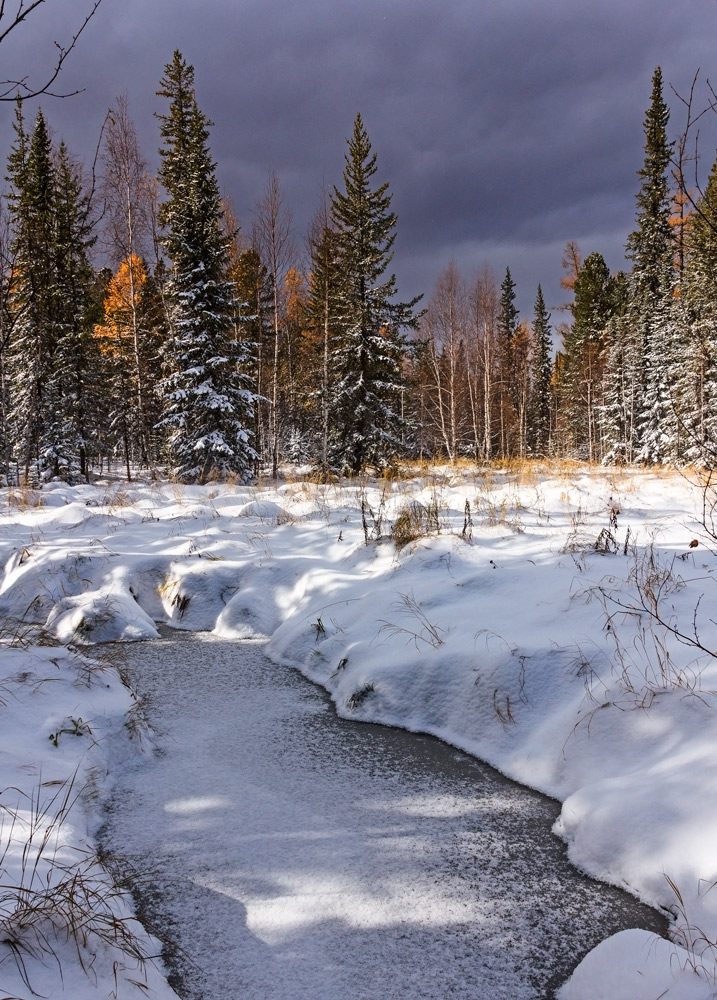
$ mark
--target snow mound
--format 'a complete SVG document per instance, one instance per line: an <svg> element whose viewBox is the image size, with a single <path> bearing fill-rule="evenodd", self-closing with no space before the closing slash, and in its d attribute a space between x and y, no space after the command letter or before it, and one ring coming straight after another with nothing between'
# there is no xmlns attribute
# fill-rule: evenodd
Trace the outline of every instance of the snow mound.
<svg viewBox="0 0 717 1000"><path fill-rule="evenodd" d="M159 634L154 623L139 606L131 594L119 592L115 588L110 592L95 592L62 599L54 607L47 619L46 628L62 642L89 642L132 641L154 638L158 638Z"/></svg>
<svg viewBox="0 0 717 1000"><path fill-rule="evenodd" d="M621 932L601 943L583 960L572 976L556 993L556 1000L663 1000L709 1000L714 994L707 980L690 968L690 954L660 938L641 930L635 929Z"/></svg>
<svg viewBox="0 0 717 1000"><path fill-rule="evenodd" d="M252 500L241 507L237 513L240 517L256 517L263 521L272 520L277 523L283 520L285 521L290 519L289 515L284 507L274 501L268 500Z"/></svg>

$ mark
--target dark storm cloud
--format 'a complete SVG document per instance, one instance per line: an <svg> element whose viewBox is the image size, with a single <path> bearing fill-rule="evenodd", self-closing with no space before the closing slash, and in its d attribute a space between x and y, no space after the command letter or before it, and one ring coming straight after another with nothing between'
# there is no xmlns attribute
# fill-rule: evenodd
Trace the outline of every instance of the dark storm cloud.
<svg viewBox="0 0 717 1000"><path fill-rule="evenodd" d="M148 159L156 163L157 126L151 115L163 102L154 96L162 69L176 47L195 65L199 104L215 122L211 140L221 182L246 228L270 167L277 171L301 232L320 200L322 187L340 182L345 142L357 110L361 111L379 159L379 177L390 181L400 225L394 262L403 294L429 290L437 274L453 257L466 272L488 260L500 274L510 264L522 288L522 302L531 303L538 280L557 303L561 247L576 238L586 253L600 248L613 268L621 266L623 241L633 222L636 171L642 160L642 122L654 66L661 63L666 79L685 92L698 65L709 76L717 17L714 0L685 0L678 6L662 0L595 0L590 4L566 0L363 0L315 0L296 5L285 0L150 0L104 0L64 75L64 86L87 85L85 94L64 102L43 101L50 120L75 151L90 159L104 112L116 94L126 89ZM60 39L89 6L85 0L56 0L37 13L20 54L28 64L43 55L39 40ZM675 101L675 132L682 119Z"/></svg>

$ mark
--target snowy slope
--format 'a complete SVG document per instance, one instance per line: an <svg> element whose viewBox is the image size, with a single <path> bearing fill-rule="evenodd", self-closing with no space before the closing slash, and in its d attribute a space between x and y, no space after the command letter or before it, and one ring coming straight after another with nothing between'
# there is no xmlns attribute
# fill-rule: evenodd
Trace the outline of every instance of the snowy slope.
<svg viewBox="0 0 717 1000"><path fill-rule="evenodd" d="M298 481L274 487L143 485L52 486L35 495L4 497L0 526L0 615L40 623L62 643L153 638L156 621L230 637L267 636L269 656L296 667L329 690L340 713L434 733L564 802L557 829L578 866L676 914L675 937L686 949L634 930L606 942L583 962L561 997L712 997L717 933L717 857L717 695L714 554L701 522L702 493L679 475L596 471L576 466L476 474L440 473L411 481L323 487ZM38 716L35 739L17 746L18 758L38 762L47 751L46 718ZM15 743L13 729L31 730L5 709L0 747ZM79 699L68 717L95 718ZM406 542L406 524L429 533Z"/></svg>

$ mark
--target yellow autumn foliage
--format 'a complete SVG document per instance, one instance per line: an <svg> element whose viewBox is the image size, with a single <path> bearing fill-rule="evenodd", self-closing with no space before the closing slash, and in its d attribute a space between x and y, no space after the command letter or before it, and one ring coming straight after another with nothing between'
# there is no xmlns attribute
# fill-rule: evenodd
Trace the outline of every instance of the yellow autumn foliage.
<svg viewBox="0 0 717 1000"><path fill-rule="evenodd" d="M123 354L123 341L133 336L132 314L147 280L147 273L145 265L141 258L134 254L121 262L117 271L108 284L104 302L104 323L95 325L93 333L98 342L102 353L107 356L117 356Z"/></svg>

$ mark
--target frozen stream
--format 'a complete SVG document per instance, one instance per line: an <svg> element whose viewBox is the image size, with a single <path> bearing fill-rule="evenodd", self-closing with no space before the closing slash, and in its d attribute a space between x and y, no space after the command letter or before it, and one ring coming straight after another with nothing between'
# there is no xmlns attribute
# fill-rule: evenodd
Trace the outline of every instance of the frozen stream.
<svg viewBox="0 0 717 1000"><path fill-rule="evenodd" d="M134 767L122 766L103 832L104 846L140 871L152 873L137 902L149 927L165 942L175 990L190 1000L412 1000L416 998L489 1000L549 997L586 951L606 936L629 925L663 930L661 918L626 894L583 877L567 862L563 845L549 832L560 808L555 802L510 782L493 770L430 737L338 719L325 695L293 670L271 664L256 643L235 643L180 633L161 640L124 646L123 652L136 689L149 697L151 723L157 734L158 750Z"/></svg>

